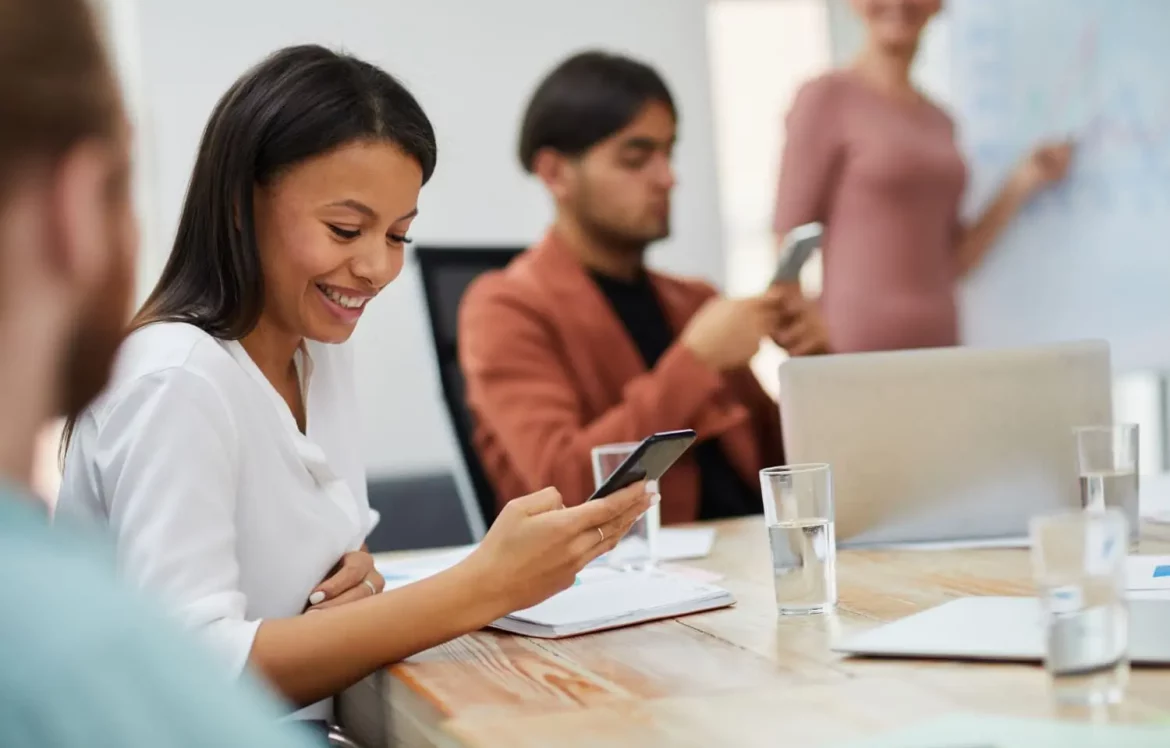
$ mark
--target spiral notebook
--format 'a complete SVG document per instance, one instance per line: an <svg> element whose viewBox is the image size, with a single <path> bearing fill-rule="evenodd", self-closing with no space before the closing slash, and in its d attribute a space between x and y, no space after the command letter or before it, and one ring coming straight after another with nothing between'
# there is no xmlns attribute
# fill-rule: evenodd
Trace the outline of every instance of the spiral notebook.
<svg viewBox="0 0 1170 748"><path fill-rule="evenodd" d="M730 592L718 586L696 582L682 577L666 574L612 573L589 578L535 606L511 614L494 622L491 627L512 633L539 638L561 638L732 606L736 600Z"/></svg>

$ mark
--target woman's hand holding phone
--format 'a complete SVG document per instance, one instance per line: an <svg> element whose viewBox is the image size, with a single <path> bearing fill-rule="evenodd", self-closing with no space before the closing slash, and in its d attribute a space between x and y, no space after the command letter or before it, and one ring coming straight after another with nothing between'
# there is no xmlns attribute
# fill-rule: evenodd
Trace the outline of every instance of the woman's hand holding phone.
<svg viewBox="0 0 1170 748"><path fill-rule="evenodd" d="M632 525L658 498L655 482L639 482L600 499L565 509L559 492L551 488L511 501L504 508L476 550L464 561L482 582L482 589L499 603L499 616L532 606L573 585L577 573L597 557L611 550Z"/></svg>

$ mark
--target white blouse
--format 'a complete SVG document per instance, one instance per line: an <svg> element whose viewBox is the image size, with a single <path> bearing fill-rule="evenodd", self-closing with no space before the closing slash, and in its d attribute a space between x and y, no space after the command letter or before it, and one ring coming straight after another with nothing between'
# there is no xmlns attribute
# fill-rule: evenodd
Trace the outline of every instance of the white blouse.
<svg viewBox="0 0 1170 748"><path fill-rule="evenodd" d="M359 439L358 411L349 347L306 342L297 356L307 417L307 435L300 433L290 409L238 342L218 340L189 324L155 323L132 334L122 348L109 389L78 421L67 455L57 512L107 523L115 536L119 566L126 576L163 597L187 626L203 633L236 672L244 669L261 619L296 616L303 611L309 594L346 552L360 548L372 526ZM327 699L295 715L302 718L329 719L332 705Z"/></svg>

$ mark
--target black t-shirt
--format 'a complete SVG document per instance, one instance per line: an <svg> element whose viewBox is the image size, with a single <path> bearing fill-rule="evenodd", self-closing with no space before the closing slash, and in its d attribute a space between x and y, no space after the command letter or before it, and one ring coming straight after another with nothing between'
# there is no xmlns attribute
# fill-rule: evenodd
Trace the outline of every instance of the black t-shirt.
<svg viewBox="0 0 1170 748"><path fill-rule="evenodd" d="M643 274L636 281L626 282L594 273L593 278L630 335L648 368L653 368L661 357L674 342L674 335L648 277ZM697 462L701 479L699 519L712 519L742 516L760 512L762 507L760 494L748 486L730 463L717 439L709 439L693 446L691 450Z"/></svg>

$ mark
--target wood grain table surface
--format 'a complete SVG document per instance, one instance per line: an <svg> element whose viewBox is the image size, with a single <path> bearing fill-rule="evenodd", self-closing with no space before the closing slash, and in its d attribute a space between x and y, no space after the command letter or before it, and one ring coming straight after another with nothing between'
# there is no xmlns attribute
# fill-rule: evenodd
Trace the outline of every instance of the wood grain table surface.
<svg viewBox="0 0 1170 748"><path fill-rule="evenodd" d="M417 655L353 687L341 701L342 716L366 746L466 746L472 748L636 746L823 746L893 730L949 713L974 711L1004 716L1079 718L1056 710L1050 700L1047 677L1041 666L849 658L829 650L830 638L891 621L965 595L1032 595L1028 551L1017 549L934 551L839 551L837 567L840 603L835 615L781 618L775 608L770 557L762 517L712 523L719 531L711 556L688 564L724 575L720 583L739 600L733 608L558 641L536 640L483 630ZM1125 723L1165 722L1170 716L1170 669L1134 669L1126 702L1112 711L1109 719ZM1141 553L1170 553L1170 526L1144 525Z"/></svg>

